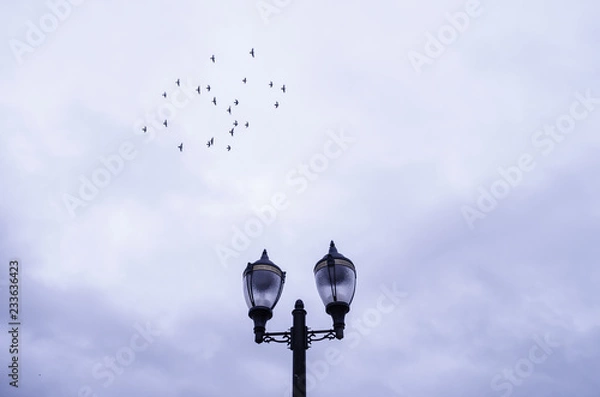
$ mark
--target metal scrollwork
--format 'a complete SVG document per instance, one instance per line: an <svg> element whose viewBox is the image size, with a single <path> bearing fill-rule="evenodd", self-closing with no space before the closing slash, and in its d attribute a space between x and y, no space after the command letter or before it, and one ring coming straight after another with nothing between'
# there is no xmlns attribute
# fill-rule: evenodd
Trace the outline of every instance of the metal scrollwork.
<svg viewBox="0 0 600 397"><path fill-rule="evenodd" d="M309 348L312 342L320 341L326 339L331 340L336 339L336 334L334 330L307 330L306 338L306 347ZM286 343L291 349L291 332L287 331L285 332L281 332L265 333L263 337L263 343L269 343L273 342L278 343Z"/></svg>
<svg viewBox="0 0 600 397"><path fill-rule="evenodd" d="M334 330L322 330L310 331L309 329L307 336L307 343L309 347L312 342L314 342L319 341L327 339L332 340L336 338L336 334ZM324 335L319 337L316 336L320 334Z"/></svg>
<svg viewBox="0 0 600 397"><path fill-rule="evenodd" d="M291 345L291 334L288 332L279 332L275 333L265 333L263 337L263 342L268 343L272 342L281 343L286 343L287 345ZM281 337L279 338L276 337Z"/></svg>

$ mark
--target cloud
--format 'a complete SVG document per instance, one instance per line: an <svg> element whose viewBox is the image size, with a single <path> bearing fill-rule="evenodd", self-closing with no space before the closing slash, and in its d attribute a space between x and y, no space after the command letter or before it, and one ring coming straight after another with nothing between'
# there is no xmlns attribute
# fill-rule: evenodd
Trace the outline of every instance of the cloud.
<svg viewBox="0 0 600 397"><path fill-rule="evenodd" d="M485 13L417 77L405 55L423 46L425 33L445 24L445 13L464 8L464 1L427 3L289 3L265 25L252 2L229 1L218 5L150 2L144 5L85 2L20 66L7 44L0 55L3 93L0 103L0 173L2 177L0 262L17 258L23 266L21 301L23 312L21 383L26 395L75 395L87 384L100 396L283 395L291 381L291 352L282 345L255 345L241 286L242 270L266 248L271 259L289 273L283 295L266 330L283 331L289 328L295 299L304 299L309 327L326 328L332 324L317 294L312 271L331 241L357 265L357 293L347 320L348 331L371 320L383 285L395 283L409 295L363 337L313 343L307 360L322 360L328 348L338 349L343 358L335 366L313 368L313 375L322 374L313 394L424 396L502 395L490 387L494 376L529 356L534 335L554 334L560 344L513 392L533 396L565 395L592 396L596 391L598 319L595 300L599 275L595 269L597 225L597 119L594 112L530 172L474 230L469 230L457 208L473 201L478 186L489 187L498 177L498 167L508 167L531 148L531 135L567 111L577 91L598 90L594 45L596 5L583 1L565 8L561 2L484 3ZM219 262L213 247L230 242L234 224L240 227L281 190L291 204L224 268ZM299 194L286 181L286 174L324 150L325 131L343 126L357 141ZM73 219L62 202L65 193L78 194L82 177L91 178L127 141L138 151ZM106 355L125 358L137 325L150 322L162 331L105 389L92 370ZM137 125L165 106L164 91L173 96L178 78L189 84L190 103L169 120L169 128L157 128L150 142ZM4 42L25 34L27 20L38 20L48 10L45 2L26 6L10 5L0 18ZM228 133L234 120L250 122L250 128L237 128L233 139ZM226 114L226 103L240 100L236 115ZM194 88L211 83L211 96ZM13 390L3 381L0 394ZM205 147L212 136L216 146ZM0 280L5 289L6 270Z"/></svg>

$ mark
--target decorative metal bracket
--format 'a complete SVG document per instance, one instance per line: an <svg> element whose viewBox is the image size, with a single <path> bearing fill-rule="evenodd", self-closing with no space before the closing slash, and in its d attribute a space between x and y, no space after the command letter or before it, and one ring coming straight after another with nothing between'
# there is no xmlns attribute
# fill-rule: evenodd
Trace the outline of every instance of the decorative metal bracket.
<svg viewBox="0 0 600 397"><path fill-rule="evenodd" d="M281 343L285 343L289 346L291 346L291 332L287 331L285 332L281 332L265 333L263 337L263 342L268 343L272 342ZM277 337L282 337L278 339Z"/></svg>
<svg viewBox="0 0 600 397"><path fill-rule="evenodd" d="M336 334L334 330L317 330L313 331L309 330L307 334L307 344L309 348L312 342L319 341L327 339L332 340L336 338ZM323 336L319 337L316 336L319 334L323 334Z"/></svg>
<svg viewBox="0 0 600 397"><path fill-rule="evenodd" d="M312 342L320 341L326 339L331 340L336 339L336 335L335 330L311 330L307 329L307 334L306 347L310 348ZM289 330L284 332L279 332L265 333L263 337L263 343L269 343L273 342L278 343L286 343L291 350L291 333Z"/></svg>

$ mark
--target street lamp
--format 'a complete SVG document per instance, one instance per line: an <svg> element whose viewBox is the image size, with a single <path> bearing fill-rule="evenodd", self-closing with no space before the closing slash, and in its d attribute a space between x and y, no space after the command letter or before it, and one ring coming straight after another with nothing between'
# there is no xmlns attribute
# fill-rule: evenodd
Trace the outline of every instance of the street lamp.
<svg viewBox="0 0 600 397"><path fill-rule="evenodd" d="M267 342L286 343L293 352L293 397L306 397L306 351L312 342L328 339L342 339L345 325L345 316L349 311L354 295L356 284L356 272L353 262L337 251L333 241L331 241L329 252L314 266L314 274L318 292L325 306L326 311L333 319L333 329L327 330L310 330L306 325L306 313L302 300L298 299L292 312L293 320L293 325L288 331L266 333L266 322L272 318L272 312L281 295L286 273L269 260L266 250L264 250L261 258L253 263L249 263L243 273L244 294L246 302L249 308L249 316L254 322L255 343Z"/></svg>
<svg viewBox="0 0 600 397"><path fill-rule="evenodd" d="M314 271L318 292L326 308L326 312L332 316L337 339L342 339L345 325L344 321L346 313L348 313L353 299L356 285L356 273L354 265L350 260L338 252L332 240L329 253L322 258L315 266Z"/></svg>
<svg viewBox="0 0 600 397"><path fill-rule="evenodd" d="M279 267L269 260L266 249L264 249L261 258L252 264L249 262L243 274L244 284L244 295L249 309L249 317L254 320L255 327L254 328L256 343L262 343L264 334L266 323L272 316L272 311L280 298L285 280L285 273Z"/></svg>

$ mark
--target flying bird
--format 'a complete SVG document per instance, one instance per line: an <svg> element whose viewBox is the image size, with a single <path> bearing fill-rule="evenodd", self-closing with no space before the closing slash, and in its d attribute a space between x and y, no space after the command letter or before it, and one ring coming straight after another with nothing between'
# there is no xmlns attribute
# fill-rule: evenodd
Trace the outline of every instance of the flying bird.
<svg viewBox="0 0 600 397"><path fill-rule="evenodd" d="M281 89L285 94L286 90L285 83L281 88Z"/></svg>
<svg viewBox="0 0 600 397"><path fill-rule="evenodd" d="M236 107L239 103L239 102L236 98L234 101L234 105L236 105Z"/></svg>
<svg viewBox="0 0 600 397"><path fill-rule="evenodd" d="M238 123L236 119L233 124L234 126L238 126Z"/></svg>
<svg viewBox="0 0 600 397"><path fill-rule="evenodd" d="M227 110L228 113L231 114L231 106L229 106Z"/></svg>
<svg viewBox="0 0 600 397"><path fill-rule="evenodd" d="M181 153L183 149L183 143L181 143L178 147L180 151Z"/></svg>
<svg viewBox="0 0 600 397"><path fill-rule="evenodd" d="M207 142L207 146L209 147L214 144L214 136L212 139Z"/></svg>
<svg viewBox="0 0 600 397"><path fill-rule="evenodd" d="M147 128L145 125L142 129L142 130L145 134L147 132Z"/></svg>
<svg viewBox="0 0 600 397"><path fill-rule="evenodd" d="M211 89L210 85L207 85L206 88L206 89L209 93Z"/></svg>
<svg viewBox="0 0 600 397"><path fill-rule="evenodd" d="M166 128L168 125L168 123L166 119L165 120L163 123L163 124Z"/></svg>
<svg viewBox="0 0 600 397"><path fill-rule="evenodd" d="M229 132L233 138L234 132L234 128L232 128Z"/></svg>
<svg viewBox="0 0 600 397"><path fill-rule="evenodd" d="M165 92L164 91L162 95L165 99L167 97L167 93Z"/></svg>
<svg viewBox="0 0 600 397"><path fill-rule="evenodd" d="M229 151L231 150L231 146L229 144L227 147L228 152Z"/></svg>
<svg viewBox="0 0 600 397"><path fill-rule="evenodd" d="M251 56L252 54L253 59L255 57L254 53L254 49L252 48L250 52L249 52Z"/></svg>
<svg viewBox="0 0 600 397"><path fill-rule="evenodd" d="M273 83L274 82L270 81L269 85L272 89L273 85Z"/></svg>
<svg viewBox="0 0 600 397"><path fill-rule="evenodd" d="M210 59L211 59L214 64L215 62L215 57L213 54Z"/></svg>
<svg viewBox="0 0 600 397"><path fill-rule="evenodd" d="M196 90L198 93L199 95L201 92L201 88L199 85Z"/></svg>
<svg viewBox="0 0 600 397"><path fill-rule="evenodd" d="M247 81L247 80L245 77L242 81L244 82L242 83L246 83Z"/></svg>
<svg viewBox="0 0 600 397"><path fill-rule="evenodd" d="M275 108L278 108L279 106L279 104L277 100L275 104L274 103Z"/></svg>
<svg viewBox="0 0 600 397"><path fill-rule="evenodd" d="M246 122L245 125L246 128L250 127L249 126L249 122Z"/></svg>
<svg viewBox="0 0 600 397"><path fill-rule="evenodd" d="M180 87L180 79L177 79L176 83L178 87L179 85Z"/></svg>
<svg viewBox="0 0 600 397"><path fill-rule="evenodd" d="M217 105L216 98L217 97L213 97L212 103L214 103L215 107Z"/></svg>

